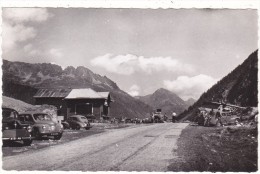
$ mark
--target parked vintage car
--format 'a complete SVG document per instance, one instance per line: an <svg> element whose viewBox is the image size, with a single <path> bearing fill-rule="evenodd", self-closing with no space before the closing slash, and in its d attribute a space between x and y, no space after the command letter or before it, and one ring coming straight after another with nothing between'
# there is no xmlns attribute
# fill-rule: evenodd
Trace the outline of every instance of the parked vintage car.
<svg viewBox="0 0 260 174"><path fill-rule="evenodd" d="M231 112L218 112L220 113L215 113L215 115L210 118L209 121L209 125L213 125L220 126L222 122L223 125L227 125L238 124L236 123L240 122L240 117L235 114ZM217 114L218 114L222 115L220 117L220 121L218 118Z"/></svg>
<svg viewBox="0 0 260 174"><path fill-rule="evenodd" d="M2 108L2 138L3 142L12 141L23 141L24 145L28 146L32 144L33 138L31 135L32 127L28 124L23 124L17 119L18 115L18 113L16 110L9 108Z"/></svg>
<svg viewBox="0 0 260 174"><path fill-rule="evenodd" d="M204 114L200 114L198 117L198 124L201 125L205 126L209 126L213 125L214 126L229 125L236 124L240 122L240 117L235 114L232 112L226 111L228 112L223 111L221 112L215 112L212 114L210 114L206 112Z"/></svg>
<svg viewBox="0 0 260 174"><path fill-rule="evenodd" d="M62 124L64 129L70 129L70 126L68 122L64 120L60 123Z"/></svg>
<svg viewBox="0 0 260 174"><path fill-rule="evenodd" d="M47 113L31 112L27 112L25 113L19 114L18 118L22 123L26 123L31 125L32 127L32 134L35 138L39 139L43 137L44 136L54 136L55 141L56 140L58 140L62 137L63 131L63 126L57 122L53 121L53 120L50 115L46 114Z"/></svg>
<svg viewBox="0 0 260 174"><path fill-rule="evenodd" d="M72 129L74 129L78 130L82 128L88 129L87 130L91 128L90 122L88 120L85 116L79 115L72 115L74 116L70 116L67 120L67 121Z"/></svg>

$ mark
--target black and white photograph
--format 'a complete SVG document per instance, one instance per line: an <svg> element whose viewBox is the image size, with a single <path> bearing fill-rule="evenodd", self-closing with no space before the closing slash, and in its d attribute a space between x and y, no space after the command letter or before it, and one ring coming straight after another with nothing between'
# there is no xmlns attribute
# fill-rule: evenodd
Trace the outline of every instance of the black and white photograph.
<svg viewBox="0 0 260 174"><path fill-rule="evenodd" d="M1 71L2 79L2 171L56 171L101 172L111 171L136 172L258 172L258 30L259 20L257 8L191 8L141 8L111 7L107 8L81 7L46 7L34 6L14 7L1 7L2 13L1 39L2 61Z"/></svg>

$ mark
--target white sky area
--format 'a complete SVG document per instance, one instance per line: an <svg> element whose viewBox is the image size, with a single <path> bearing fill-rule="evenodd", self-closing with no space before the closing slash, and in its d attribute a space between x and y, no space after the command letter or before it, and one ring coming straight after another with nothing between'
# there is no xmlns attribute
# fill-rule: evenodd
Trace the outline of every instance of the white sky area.
<svg viewBox="0 0 260 174"><path fill-rule="evenodd" d="M150 94L159 88L165 88L175 93L185 100L191 97L198 99L200 95L244 61L257 47L258 36L257 31L257 10L237 10L223 9L219 10L209 9L100 9L78 8L3 8L3 24L2 57L7 60L34 63L40 63L45 62L58 64L64 68L68 66L85 66L95 73L106 76L117 83L120 88L133 96Z"/></svg>

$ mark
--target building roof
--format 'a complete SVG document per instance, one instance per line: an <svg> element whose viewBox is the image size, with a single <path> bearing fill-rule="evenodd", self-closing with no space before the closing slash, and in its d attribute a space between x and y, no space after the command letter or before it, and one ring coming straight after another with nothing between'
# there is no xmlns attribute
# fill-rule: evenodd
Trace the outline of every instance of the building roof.
<svg viewBox="0 0 260 174"><path fill-rule="evenodd" d="M109 94L109 92L98 92L99 95L105 98L107 98Z"/></svg>
<svg viewBox="0 0 260 174"><path fill-rule="evenodd" d="M89 88L86 88L82 89L72 89L68 96L64 98L67 99L81 99L85 98L96 99L107 99L109 95L109 92L97 92Z"/></svg>
<svg viewBox="0 0 260 174"><path fill-rule="evenodd" d="M46 98L44 97L49 98L63 98L67 96L68 96L68 95L71 91L71 89L39 89L35 95L34 94L34 98Z"/></svg>
<svg viewBox="0 0 260 174"><path fill-rule="evenodd" d="M86 88L82 89L39 89L35 95L34 94L34 98L57 98L74 99L82 98L99 99L107 99L109 96L109 92L97 92L89 88Z"/></svg>

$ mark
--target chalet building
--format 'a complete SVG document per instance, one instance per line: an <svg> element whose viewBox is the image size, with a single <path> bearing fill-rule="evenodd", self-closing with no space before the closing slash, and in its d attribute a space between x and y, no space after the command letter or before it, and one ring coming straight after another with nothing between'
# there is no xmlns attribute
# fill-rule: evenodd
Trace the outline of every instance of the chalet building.
<svg viewBox="0 0 260 174"><path fill-rule="evenodd" d="M40 105L44 104L53 105L57 107L58 111L57 110L58 115L64 116L66 120L66 118L72 115L78 114L86 116L89 120L101 120L99 119L109 120L110 116L109 115L110 104L112 100L109 92L97 92L89 88L85 88L83 89L39 89L37 93L34 96L36 105Z"/></svg>

